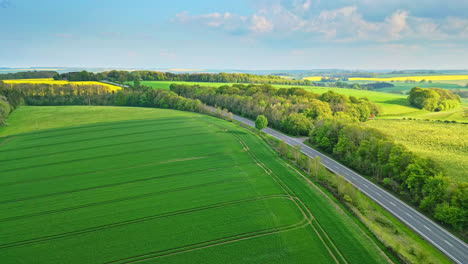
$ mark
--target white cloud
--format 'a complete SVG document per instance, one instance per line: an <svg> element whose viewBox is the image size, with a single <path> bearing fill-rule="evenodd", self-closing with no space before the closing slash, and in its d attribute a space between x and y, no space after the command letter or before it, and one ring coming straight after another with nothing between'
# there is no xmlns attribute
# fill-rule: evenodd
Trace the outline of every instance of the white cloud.
<svg viewBox="0 0 468 264"><path fill-rule="evenodd" d="M389 17L385 19L385 25L388 29L389 36L391 40L401 39L401 32L405 30L407 27L407 23L406 23L408 16L408 12L403 10L398 10Z"/></svg>
<svg viewBox="0 0 468 264"><path fill-rule="evenodd" d="M262 16L258 16L254 14L251 19L251 23L250 30L255 33L262 33L269 32L273 30L273 24L266 19L266 18Z"/></svg>
<svg viewBox="0 0 468 264"><path fill-rule="evenodd" d="M312 40L340 42L362 41L385 42L403 41L407 40L420 41L425 39L432 40L442 40L448 38L468 38L468 19L452 17L440 20L410 16L409 12L405 10L397 10L381 20L367 20L356 6L346 6L339 8L319 11L310 9L319 2L308 0L293 0L288 9L279 1L275 1L269 5L264 4L252 15L247 17L229 13L213 13L201 15L190 15L186 12L177 14L173 21L183 24L200 25L221 30L229 33L258 35L271 33L270 37L285 38L293 34L301 34L301 38L308 38Z"/></svg>

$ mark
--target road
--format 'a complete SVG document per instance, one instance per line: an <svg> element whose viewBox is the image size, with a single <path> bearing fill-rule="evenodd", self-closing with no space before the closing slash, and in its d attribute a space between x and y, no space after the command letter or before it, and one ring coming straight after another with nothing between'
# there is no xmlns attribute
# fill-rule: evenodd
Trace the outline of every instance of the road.
<svg viewBox="0 0 468 264"><path fill-rule="evenodd" d="M335 174L343 176L346 180L393 215L437 248L456 263L463 264L468 264L468 245L453 235L437 224L380 187L336 161L306 145L300 142L299 140L269 128L261 130L279 140L284 140L288 145L293 146L300 145L302 153L312 158L319 156L321 162L324 166ZM234 119L251 127L255 127L255 122L233 114Z"/></svg>

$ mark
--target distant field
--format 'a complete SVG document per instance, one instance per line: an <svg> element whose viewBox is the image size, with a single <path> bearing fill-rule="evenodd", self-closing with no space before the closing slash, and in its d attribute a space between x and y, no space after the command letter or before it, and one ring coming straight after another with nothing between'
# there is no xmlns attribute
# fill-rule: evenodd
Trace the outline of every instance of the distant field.
<svg viewBox="0 0 468 264"><path fill-rule="evenodd" d="M424 76L401 76L397 77L381 78L365 78L357 77L349 78L349 81L361 81L359 80L367 81L388 82L395 81L399 81L412 80L418 82L422 80L430 81L437 81L458 80L468 80L468 75L428 75Z"/></svg>
<svg viewBox="0 0 468 264"><path fill-rule="evenodd" d="M312 77L307 77L303 78L303 79L311 81L321 81L322 77L320 76L310 76Z"/></svg>
<svg viewBox="0 0 468 264"><path fill-rule="evenodd" d="M121 87L100 82L90 81L71 82L63 80L58 80L43 78L45 79L23 79L7 80L3 80L4 83L13 85L24 84L41 84L62 85L70 85L79 87L82 86L102 86L107 88L113 91L117 91L121 89Z"/></svg>
<svg viewBox="0 0 468 264"><path fill-rule="evenodd" d="M9 137L0 142L0 223L0 257L3 263L89 263L125 262L166 263L305 263L386 263L388 259L355 221L327 196L285 164L260 138L235 124L211 117L178 111L139 108L83 107L20 107L10 120ZM44 128L54 128L26 133L36 121ZM70 120L62 127L57 127L61 120ZM53 121L49 113L55 113L57 121ZM75 122L73 118L84 115Z"/></svg>
<svg viewBox="0 0 468 264"><path fill-rule="evenodd" d="M393 82L392 84L396 87L391 87L379 89L377 89L377 91L386 92L409 92L412 88L416 87L427 88L431 88L433 87L445 89L468 89L464 87L457 84L449 83L426 83L413 83L397 82Z"/></svg>
<svg viewBox="0 0 468 264"><path fill-rule="evenodd" d="M403 115L420 111L419 109L410 106L406 96L397 94L388 93L372 91L351 89L343 88L333 88L311 87L306 88L313 92L321 94L329 90L335 91L335 92L349 96L354 96L358 98L365 97L381 106L383 111L382 116L394 116Z"/></svg>
<svg viewBox="0 0 468 264"><path fill-rule="evenodd" d="M420 121L408 120L373 120L365 123L366 126L373 127L380 130L393 138L398 142L406 146L411 150L424 156L432 158L445 168L448 173L447 175L459 182L463 181L468 182L468 125L464 124L458 124Z"/></svg>

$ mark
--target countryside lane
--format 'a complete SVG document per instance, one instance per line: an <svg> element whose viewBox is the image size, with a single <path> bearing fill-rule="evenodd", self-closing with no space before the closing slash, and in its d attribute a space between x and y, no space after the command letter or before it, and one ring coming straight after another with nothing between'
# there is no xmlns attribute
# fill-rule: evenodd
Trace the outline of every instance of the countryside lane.
<svg viewBox="0 0 468 264"><path fill-rule="evenodd" d="M394 196L355 172L336 161L306 145L294 138L269 128L261 130L276 139L283 140L290 146L300 145L302 153L312 158L319 156L321 162L324 166L335 174L343 176L346 180L397 218L416 232L426 240L437 248L456 263L463 264L468 264L468 245L428 218L423 215ZM251 127L255 127L255 123L252 121L234 114L232 118Z"/></svg>

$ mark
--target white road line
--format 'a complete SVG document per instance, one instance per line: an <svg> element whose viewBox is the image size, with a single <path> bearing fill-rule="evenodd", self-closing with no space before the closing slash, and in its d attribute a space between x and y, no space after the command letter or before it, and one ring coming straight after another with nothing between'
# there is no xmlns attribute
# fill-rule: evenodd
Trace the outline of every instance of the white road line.
<svg viewBox="0 0 468 264"><path fill-rule="evenodd" d="M379 196L381 197L383 196L379 193L375 193Z"/></svg>
<svg viewBox="0 0 468 264"><path fill-rule="evenodd" d="M392 204L393 206L397 206L392 202L389 203Z"/></svg>
<svg viewBox="0 0 468 264"><path fill-rule="evenodd" d="M454 247L452 244L445 240L444 240L446 243L452 247Z"/></svg>
<svg viewBox="0 0 468 264"><path fill-rule="evenodd" d="M433 231L426 226L426 225L423 225L424 227L430 231Z"/></svg>
<svg viewBox="0 0 468 264"><path fill-rule="evenodd" d="M405 214L411 218L412 218L414 217L407 213Z"/></svg>
<svg viewBox="0 0 468 264"><path fill-rule="evenodd" d="M366 188L370 187L366 184L363 184Z"/></svg>

